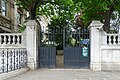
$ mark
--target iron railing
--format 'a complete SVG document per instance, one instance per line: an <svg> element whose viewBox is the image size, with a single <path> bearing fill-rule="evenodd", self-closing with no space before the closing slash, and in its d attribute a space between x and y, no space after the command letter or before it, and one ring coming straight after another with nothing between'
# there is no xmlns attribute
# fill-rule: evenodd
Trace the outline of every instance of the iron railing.
<svg viewBox="0 0 120 80"><path fill-rule="evenodd" d="M25 48L21 48L9 49L11 48L7 49L8 48L4 49L0 49L0 74L3 73L7 73L11 71L15 71L15 70L27 67L27 52Z"/></svg>

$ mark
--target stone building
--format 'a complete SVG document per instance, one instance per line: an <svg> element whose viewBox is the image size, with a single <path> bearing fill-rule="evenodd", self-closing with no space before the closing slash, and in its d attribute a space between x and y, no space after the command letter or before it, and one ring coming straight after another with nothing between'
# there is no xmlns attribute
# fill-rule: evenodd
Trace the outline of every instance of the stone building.
<svg viewBox="0 0 120 80"><path fill-rule="evenodd" d="M27 12L26 11L19 8L15 5L15 1L13 0L0 0L0 33L16 32L18 32L19 28L19 26L18 25L23 22L26 17Z"/></svg>

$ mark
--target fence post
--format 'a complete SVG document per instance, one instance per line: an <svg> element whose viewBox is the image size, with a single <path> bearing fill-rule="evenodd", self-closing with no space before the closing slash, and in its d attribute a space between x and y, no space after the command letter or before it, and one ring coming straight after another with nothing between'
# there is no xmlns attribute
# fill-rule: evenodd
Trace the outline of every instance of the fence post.
<svg viewBox="0 0 120 80"><path fill-rule="evenodd" d="M92 22L89 27L90 33L90 54L91 52L90 59L91 59L90 62L90 68L93 70L101 70L101 57L100 44L101 44L100 41L101 34L100 30L102 29L103 25L100 21L92 21Z"/></svg>
<svg viewBox="0 0 120 80"><path fill-rule="evenodd" d="M30 20L25 24L26 26L26 45L28 57L28 65L27 66L31 69L37 69L38 65L38 42L37 37L38 39L38 35L37 32L38 34L37 30L38 32L38 27L36 21L34 20Z"/></svg>

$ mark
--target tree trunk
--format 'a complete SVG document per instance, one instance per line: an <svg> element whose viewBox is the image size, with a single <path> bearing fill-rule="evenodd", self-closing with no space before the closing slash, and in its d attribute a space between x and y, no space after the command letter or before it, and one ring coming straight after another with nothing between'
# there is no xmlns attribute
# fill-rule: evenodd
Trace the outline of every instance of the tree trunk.
<svg viewBox="0 0 120 80"><path fill-rule="evenodd" d="M36 12L32 9L29 11L30 17L31 18L29 19L34 20L36 16Z"/></svg>
<svg viewBox="0 0 120 80"><path fill-rule="evenodd" d="M103 28L105 32L106 31L108 34L110 31L110 20L113 10L111 9L109 10L107 10L105 14L105 19Z"/></svg>
<svg viewBox="0 0 120 80"><path fill-rule="evenodd" d="M38 6L40 2L39 0L35 0L37 1L33 1L32 6L30 9L29 14L30 12L30 19L33 20L36 18L36 11Z"/></svg>

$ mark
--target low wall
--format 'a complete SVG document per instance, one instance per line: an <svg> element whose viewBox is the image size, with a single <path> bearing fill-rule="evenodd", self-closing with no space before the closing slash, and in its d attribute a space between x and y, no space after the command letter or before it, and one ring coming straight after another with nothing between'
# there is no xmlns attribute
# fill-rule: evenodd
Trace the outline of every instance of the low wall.
<svg viewBox="0 0 120 80"><path fill-rule="evenodd" d="M106 49L102 49L101 52L101 64L102 70L120 70L120 49L113 49L113 47Z"/></svg>
<svg viewBox="0 0 120 80"><path fill-rule="evenodd" d="M101 46L100 44L101 48L100 46L101 56L101 69L104 70L115 70L119 71L120 69L120 34L108 34L104 32L103 32L101 36Z"/></svg>
<svg viewBox="0 0 120 80"><path fill-rule="evenodd" d="M37 69L38 65L38 32L40 25L33 20L28 21L25 25L26 25L26 29L25 32L21 33L0 33L0 80L3 79L4 79L18 75L23 73L24 72L25 72L30 69Z"/></svg>
<svg viewBox="0 0 120 80"><path fill-rule="evenodd" d="M1 33L0 36L0 80L1 80L11 77L15 76L27 71L28 70L27 65L27 58L28 60L26 45L26 33L24 32L22 33Z"/></svg>
<svg viewBox="0 0 120 80"><path fill-rule="evenodd" d="M110 34L106 33L103 29L103 24L99 21L92 21L92 22L89 27L90 31L90 44L91 42L90 49L90 54L91 52L90 58L91 56L90 60L91 58L90 62L90 66L91 70L111 70L109 71L115 70L120 71L120 34Z"/></svg>

